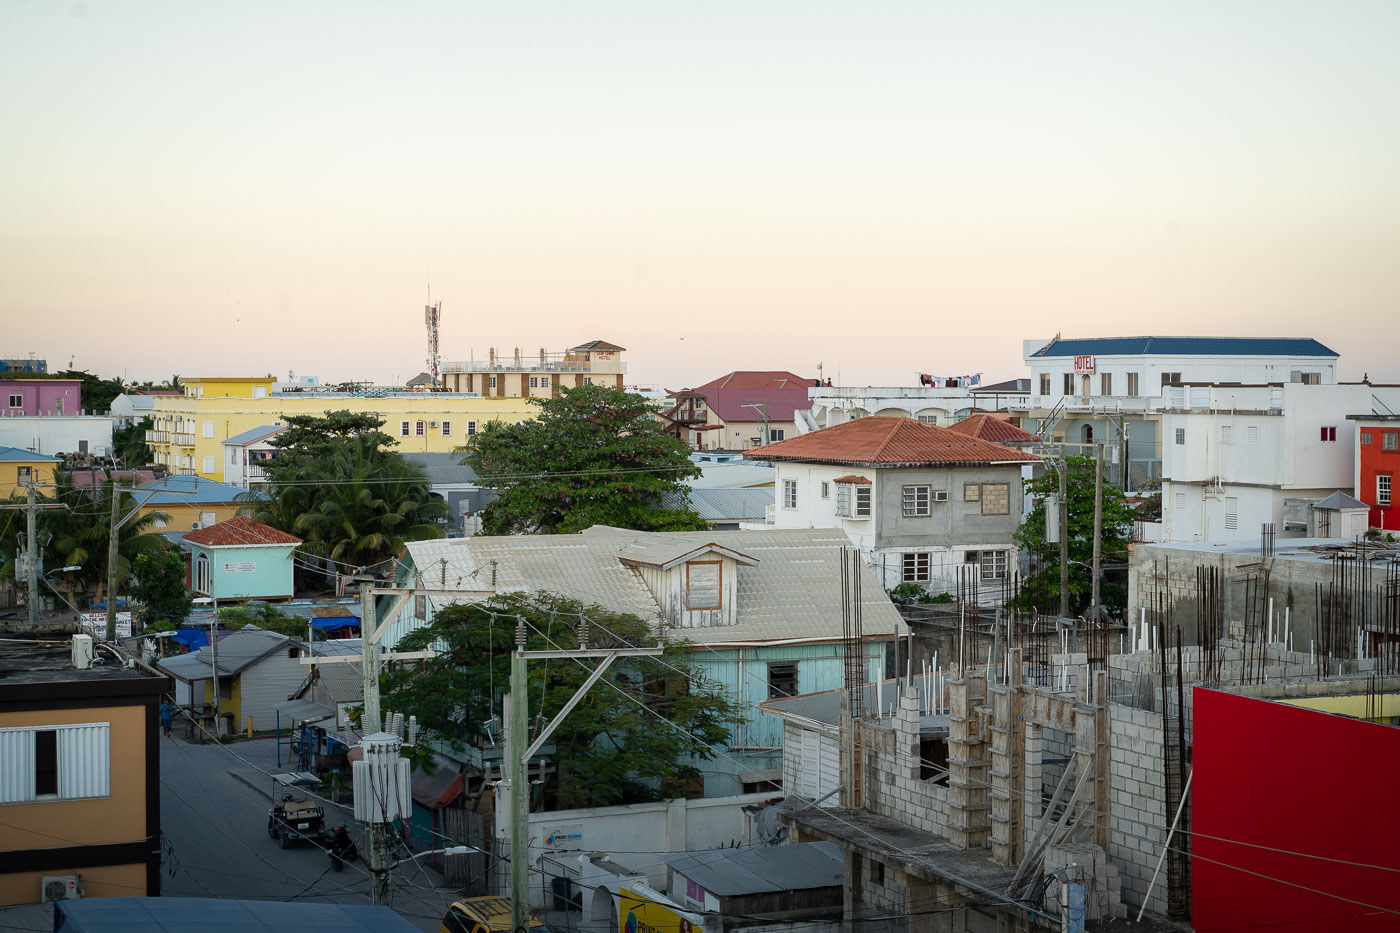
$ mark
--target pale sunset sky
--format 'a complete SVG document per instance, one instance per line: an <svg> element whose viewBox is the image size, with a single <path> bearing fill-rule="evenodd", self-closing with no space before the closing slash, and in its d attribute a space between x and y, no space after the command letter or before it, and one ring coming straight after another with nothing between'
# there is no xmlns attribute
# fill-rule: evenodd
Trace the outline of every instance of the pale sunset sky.
<svg viewBox="0 0 1400 933"><path fill-rule="evenodd" d="M1400 104L1400 3L1298 0L1179 2L610 2L140 2L0 0L0 357L27 355L132 379L295 372L325 380L409 378L423 369L425 290L444 301L443 359L484 358L487 347L558 350L596 337L627 346L633 382L681 388L735 369L817 369L847 384L913 385L917 372L1022 376L1021 339L1054 335L1198 334L1315 336L1342 354L1341 376L1400 382Z"/></svg>

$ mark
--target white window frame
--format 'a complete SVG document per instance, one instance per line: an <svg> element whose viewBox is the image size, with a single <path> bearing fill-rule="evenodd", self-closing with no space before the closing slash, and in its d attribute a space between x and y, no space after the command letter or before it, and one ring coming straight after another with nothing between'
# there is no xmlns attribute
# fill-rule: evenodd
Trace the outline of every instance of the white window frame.
<svg viewBox="0 0 1400 933"><path fill-rule="evenodd" d="M931 515L932 490L930 484L908 484L903 486L901 499L903 515L907 517L925 517Z"/></svg>
<svg viewBox="0 0 1400 933"><path fill-rule="evenodd" d="M1174 443L1179 446L1184 446L1186 442L1186 429L1183 427L1178 427L1174 429Z"/></svg>
<svg viewBox="0 0 1400 933"><path fill-rule="evenodd" d="M451 436L452 432L451 430L452 422L450 421L443 421L441 424L441 428L442 436L447 437Z"/></svg>
<svg viewBox="0 0 1400 933"><path fill-rule="evenodd" d="M782 488L783 506L784 510L796 510L798 502L798 485L796 480L788 479L784 479Z"/></svg>
<svg viewBox="0 0 1400 933"><path fill-rule="evenodd" d="M1113 382L1112 373L1100 373L1100 390L1099 394L1102 396L1113 396Z"/></svg>
<svg viewBox="0 0 1400 933"><path fill-rule="evenodd" d="M1382 442L1382 450L1387 451L1392 451L1400 449L1400 433L1388 431L1383 433Z"/></svg>
<svg viewBox="0 0 1400 933"><path fill-rule="evenodd" d="M1231 425L1221 425L1221 445L1233 445L1233 430Z"/></svg>
<svg viewBox="0 0 1400 933"><path fill-rule="evenodd" d="M1224 517L1224 526L1225 530L1238 530L1239 524L1239 499L1235 496L1226 496L1223 503Z"/></svg>
<svg viewBox="0 0 1400 933"><path fill-rule="evenodd" d="M979 572L982 580L996 580L1003 579L1007 576L1008 568L1007 550L984 550L979 552Z"/></svg>
<svg viewBox="0 0 1400 933"><path fill-rule="evenodd" d="M1139 394L1139 373L1135 372L1130 372L1126 374L1126 392L1128 397L1137 397Z"/></svg>
<svg viewBox="0 0 1400 933"><path fill-rule="evenodd" d="M466 436L475 436L478 432L477 421L473 420L467 420Z"/></svg>
<svg viewBox="0 0 1400 933"><path fill-rule="evenodd" d="M216 458L212 456L203 456L203 467L202 472L208 474L213 473L216 465Z"/></svg>
<svg viewBox="0 0 1400 933"><path fill-rule="evenodd" d="M204 421L202 424L202 436L207 439L212 439L215 435L215 423L212 421Z"/></svg>
<svg viewBox="0 0 1400 933"><path fill-rule="evenodd" d="M111 726L107 721L47 726L0 727L0 760L5 761L9 779L0 783L0 805L110 797L111 747ZM39 795L36 789L37 752L35 735L39 732L56 732L57 793Z"/></svg>
<svg viewBox="0 0 1400 933"><path fill-rule="evenodd" d="M822 481L820 484L820 498L825 500L830 499L830 485L829 481Z"/></svg>
<svg viewBox="0 0 1400 933"><path fill-rule="evenodd" d="M1376 474L1376 493L1377 505L1388 506L1392 503L1392 474Z"/></svg>
<svg viewBox="0 0 1400 933"><path fill-rule="evenodd" d="M414 424L414 436L419 437L427 437L427 424L425 420L416 420Z"/></svg>
<svg viewBox="0 0 1400 933"><path fill-rule="evenodd" d="M872 487L867 484L843 483L837 482L837 499L836 514L842 517L852 519L867 519L871 517L872 509Z"/></svg>
<svg viewBox="0 0 1400 933"><path fill-rule="evenodd" d="M906 552L901 555L901 582L908 583L928 583L931 578L931 561L929 552Z"/></svg>
<svg viewBox="0 0 1400 933"><path fill-rule="evenodd" d="M12 409L19 409L24 407L24 399L22 394L15 394L11 393L8 400L9 404L8 407Z"/></svg>
<svg viewBox="0 0 1400 933"><path fill-rule="evenodd" d="M401 422L401 436L408 437L406 436L411 436L411 422L406 420Z"/></svg>

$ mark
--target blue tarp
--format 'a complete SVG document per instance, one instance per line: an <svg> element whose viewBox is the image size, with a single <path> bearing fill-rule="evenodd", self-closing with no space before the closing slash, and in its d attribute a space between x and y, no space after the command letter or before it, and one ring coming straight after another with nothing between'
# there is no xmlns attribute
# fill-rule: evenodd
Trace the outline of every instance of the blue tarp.
<svg viewBox="0 0 1400 933"><path fill-rule="evenodd" d="M91 612L100 610L105 611L107 607L106 600L91 604L89 608ZM128 600L123 598L118 597L117 602L117 609L125 609L129 608Z"/></svg>
<svg viewBox="0 0 1400 933"><path fill-rule="evenodd" d="M310 620L315 627L324 631L336 631L346 627L358 627L360 623L359 618L340 616L342 617L315 618Z"/></svg>
<svg viewBox="0 0 1400 933"><path fill-rule="evenodd" d="M152 898L121 897L55 901L55 933L255 933L417 933L416 927L388 907L201 898L165 897Z"/></svg>
<svg viewBox="0 0 1400 933"><path fill-rule="evenodd" d="M187 627L177 630L171 637L171 641L187 646L192 652L198 650L208 644L208 629L203 627Z"/></svg>

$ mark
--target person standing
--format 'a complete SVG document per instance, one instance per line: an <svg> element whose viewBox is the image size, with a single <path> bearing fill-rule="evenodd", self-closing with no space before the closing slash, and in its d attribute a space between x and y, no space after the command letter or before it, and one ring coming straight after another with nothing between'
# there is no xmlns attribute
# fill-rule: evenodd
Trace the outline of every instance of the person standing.
<svg viewBox="0 0 1400 933"><path fill-rule="evenodd" d="M160 707L160 716L163 733L165 738L169 739L171 736L173 713L173 709L168 700L163 700Z"/></svg>

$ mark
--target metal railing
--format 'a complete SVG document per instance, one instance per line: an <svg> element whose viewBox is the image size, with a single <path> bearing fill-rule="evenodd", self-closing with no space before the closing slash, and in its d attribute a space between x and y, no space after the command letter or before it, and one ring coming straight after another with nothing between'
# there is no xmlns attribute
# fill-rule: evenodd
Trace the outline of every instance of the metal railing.
<svg viewBox="0 0 1400 933"><path fill-rule="evenodd" d="M513 360L481 361L450 361L442 363L441 372L446 373L579 373L624 374L628 371L626 362L617 361L543 361L523 359L517 362Z"/></svg>

